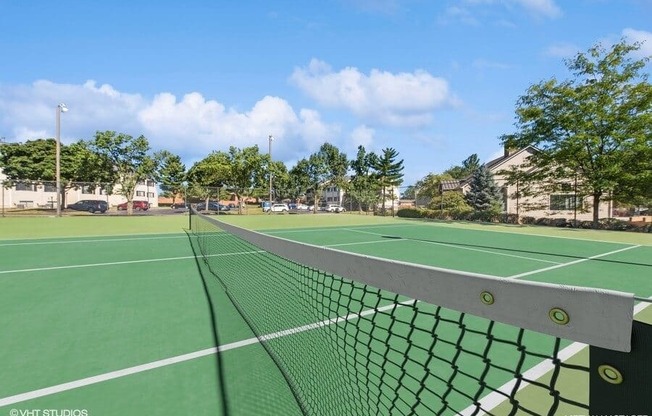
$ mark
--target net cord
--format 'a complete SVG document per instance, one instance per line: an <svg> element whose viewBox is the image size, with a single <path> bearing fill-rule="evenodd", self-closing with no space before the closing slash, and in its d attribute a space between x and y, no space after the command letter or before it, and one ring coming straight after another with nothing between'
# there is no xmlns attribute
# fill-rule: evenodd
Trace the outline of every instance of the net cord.
<svg viewBox="0 0 652 416"><path fill-rule="evenodd" d="M193 212L223 230L233 234L266 251L297 263L360 282L371 286L458 311L554 336L618 351L629 352L631 348L631 336L635 298L633 294L618 291L506 279L494 276L464 272L415 264L346 252L335 249L302 243L246 229ZM561 324L553 321L550 316L554 309L564 311L569 318L567 323ZM481 301L481 295L486 292L492 293L495 302L488 306Z"/></svg>

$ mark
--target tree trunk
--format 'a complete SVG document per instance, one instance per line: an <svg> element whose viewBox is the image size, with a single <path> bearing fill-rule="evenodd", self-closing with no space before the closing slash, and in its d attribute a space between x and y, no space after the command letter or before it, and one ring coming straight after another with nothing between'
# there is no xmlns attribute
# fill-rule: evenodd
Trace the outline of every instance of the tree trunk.
<svg viewBox="0 0 652 416"><path fill-rule="evenodd" d="M602 192L597 192L593 193L593 221L592 228L594 229L598 229L599 221L599 213L600 203Z"/></svg>

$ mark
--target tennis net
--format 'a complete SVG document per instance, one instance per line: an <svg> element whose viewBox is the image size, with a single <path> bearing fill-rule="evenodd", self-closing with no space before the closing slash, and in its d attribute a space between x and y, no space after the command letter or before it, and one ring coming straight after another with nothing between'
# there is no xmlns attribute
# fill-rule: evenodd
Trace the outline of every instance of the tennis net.
<svg viewBox="0 0 652 416"><path fill-rule="evenodd" d="M528 414L532 415L589 414L588 376L591 370L589 363L568 361L568 346L575 341L625 353L631 349L633 298L631 294L502 279L380 259L295 242L247 230L191 212L191 231L207 268L246 321L281 372L303 415L381 415ZM585 388L576 384L585 379Z"/></svg>

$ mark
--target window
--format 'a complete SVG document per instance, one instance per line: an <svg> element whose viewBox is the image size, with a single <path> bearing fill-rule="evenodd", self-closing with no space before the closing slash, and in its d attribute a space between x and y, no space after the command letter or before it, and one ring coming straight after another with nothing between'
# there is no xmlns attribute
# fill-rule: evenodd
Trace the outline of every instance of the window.
<svg viewBox="0 0 652 416"><path fill-rule="evenodd" d="M148 192L147 195L148 198L154 198L154 193L152 192Z"/></svg>
<svg viewBox="0 0 652 416"><path fill-rule="evenodd" d="M56 184L54 183L44 183L44 192L56 192Z"/></svg>
<svg viewBox="0 0 652 416"><path fill-rule="evenodd" d="M146 183L148 187L153 187L155 186L155 182L151 180L147 180Z"/></svg>
<svg viewBox="0 0 652 416"><path fill-rule="evenodd" d="M569 195L550 195L550 210L554 210L558 211L563 210L573 210L576 208L576 197L578 203L577 205L581 205L581 197L571 194Z"/></svg>
<svg viewBox="0 0 652 416"><path fill-rule="evenodd" d="M28 183L27 183L20 182L16 183L16 190L19 191L35 191L35 187L34 184ZM21 203L23 202L25 201L21 201Z"/></svg>
<svg viewBox="0 0 652 416"><path fill-rule="evenodd" d="M145 191L136 191L136 196L140 196L141 197L145 196Z"/></svg>

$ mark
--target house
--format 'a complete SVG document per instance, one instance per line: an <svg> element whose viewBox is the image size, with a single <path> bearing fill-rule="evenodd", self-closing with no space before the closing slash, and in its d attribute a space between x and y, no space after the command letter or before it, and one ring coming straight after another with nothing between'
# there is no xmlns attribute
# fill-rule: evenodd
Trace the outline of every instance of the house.
<svg viewBox="0 0 652 416"><path fill-rule="evenodd" d="M343 205L345 200L346 194L344 190L334 185L327 185L322 192L320 203L321 205L330 204L338 204ZM400 189L397 185L392 188L386 188L385 193L385 202L384 204L386 209L392 209L392 205L396 209L398 209L400 201ZM377 208L382 209L383 205L383 201L379 201ZM382 189L379 196L382 200ZM347 208L351 209L348 205ZM350 178L346 179L350 181Z"/></svg>
<svg viewBox="0 0 652 416"><path fill-rule="evenodd" d="M552 217L583 220L591 220L593 201L591 196L582 196L578 194L573 178L569 178L562 190L552 193L542 190L540 194L533 196L521 196L518 183L508 185L505 176L499 172L519 168L526 162L528 157L537 152L536 148L529 146L522 149L512 149L506 148L502 156L488 162L485 165L494 176L494 181L502 189L503 197L503 212L510 214L516 214L520 216L543 217ZM466 194L470 189L470 182L468 178L459 182L457 189L452 184L442 187L442 191L459 189ZM610 217L610 202L601 202L599 210L600 218Z"/></svg>
<svg viewBox="0 0 652 416"><path fill-rule="evenodd" d="M25 181L12 181L11 186L7 188L0 186L0 207L9 208L55 208L57 199L56 186L55 182L48 182L24 180ZM68 205L83 199L106 200L110 207L118 205L127 201L125 197L114 192L110 196L106 190L93 184L81 183L66 190L64 204ZM156 183L150 179L137 184L134 196L134 200L148 201L152 207L158 207L158 191ZM0 168L0 183L4 184L7 179Z"/></svg>

